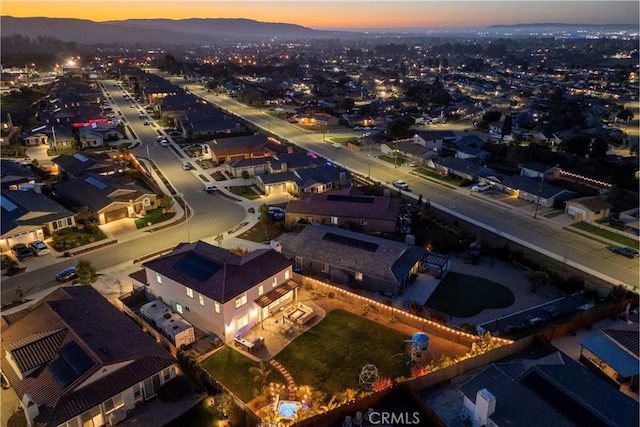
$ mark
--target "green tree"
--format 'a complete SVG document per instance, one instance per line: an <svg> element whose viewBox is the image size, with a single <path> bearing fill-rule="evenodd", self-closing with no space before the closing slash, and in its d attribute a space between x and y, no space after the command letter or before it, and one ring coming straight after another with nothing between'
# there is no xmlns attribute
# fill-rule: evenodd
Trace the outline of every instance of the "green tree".
<svg viewBox="0 0 640 427"><path fill-rule="evenodd" d="M259 211L259 219L262 225L266 226L270 224L272 221L271 217L269 214L269 209L268 205L264 204L262 204L259 208L258 213Z"/></svg>
<svg viewBox="0 0 640 427"><path fill-rule="evenodd" d="M173 207L174 203L174 201L172 197L168 195L164 195L158 200L158 204L165 212L169 210Z"/></svg>
<svg viewBox="0 0 640 427"><path fill-rule="evenodd" d="M78 277L77 280L79 284L84 285L89 285L97 281L97 273L96 269L89 260L80 259L77 264L76 268Z"/></svg>
<svg viewBox="0 0 640 427"><path fill-rule="evenodd" d="M246 186L246 182L249 178L250 180L250 175L248 171L246 169L241 171L241 176L244 181L244 185Z"/></svg>
<svg viewBox="0 0 640 427"><path fill-rule="evenodd" d="M617 115L616 117L621 120L627 122L633 119L634 115L632 111L628 109L622 109Z"/></svg>
<svg viewBox="0 0 640 427"><path fill-rule="evenodd" d="M93 219L93 214L89 209L87 206L81 206L76 214L76 221L81 224L86 225Z"/></svg>
<svg viewBox="0 0 640 427"><path fill-rule="evenodd" d="M260 362L259 366L254 366L249 369L249 373L253 375L253 381L261 386L262 390L266 387L269 377L272 372L268 365L264 362Z"/></svg>

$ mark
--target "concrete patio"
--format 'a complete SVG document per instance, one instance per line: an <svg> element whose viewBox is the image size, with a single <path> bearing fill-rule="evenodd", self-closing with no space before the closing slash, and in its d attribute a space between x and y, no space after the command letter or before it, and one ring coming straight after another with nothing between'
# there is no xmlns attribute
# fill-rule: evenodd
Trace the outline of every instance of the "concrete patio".
<svg viewBox="0 0 640 427"><path fill-rule="evenodd" d="M241 336L248 341L252 341L259 337L264 337L264 345L261 349L249 352L235 345L234 348L255 361L268 361L272 359L292 341L319 323L325 317L326 313L324 309L310 300L303 300L299 301L294 301L290 304L284 307L271 317L265 319L262 323L257 325ZM297 302L302 302L311 307L316 315L306 323L302 325L289 321L283 314L285 309ZM283 321L287 324L291 324L291 328L287 333L282 329Z"/></svg>

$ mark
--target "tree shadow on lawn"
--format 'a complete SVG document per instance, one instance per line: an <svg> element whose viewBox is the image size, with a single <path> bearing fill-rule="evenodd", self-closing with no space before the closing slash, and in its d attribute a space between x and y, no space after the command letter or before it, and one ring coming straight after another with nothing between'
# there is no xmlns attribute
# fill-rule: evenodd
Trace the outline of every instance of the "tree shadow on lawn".
<svg viewBox="0 0 640 427"><path fill-rule="evenodd" d="M511 290L504 286L495 282L474 276L457 273L449 272L441 282L425 304L425 308L430 308L454 317L465 318L476 315L486 309L510 307L514 303L515 298Z"/></svg>

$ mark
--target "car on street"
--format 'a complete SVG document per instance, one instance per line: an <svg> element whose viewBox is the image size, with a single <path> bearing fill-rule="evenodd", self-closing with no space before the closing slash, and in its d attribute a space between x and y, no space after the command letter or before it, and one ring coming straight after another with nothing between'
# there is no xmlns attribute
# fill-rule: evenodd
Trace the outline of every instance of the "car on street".
<svg viewBox="0 0 640 427"><path fill-rule="evenodd" d="M393 186L401 190L409 190L409 185L403 181L401 180L397 180L392 182Z"/></svg>
<svg viewBox="0 0 640 427"><path fill-rule="evenodd" d="M55 279L59 282L66 282L77 278L78 277L77 272L77 268L75 267L69 267L65 269L56 274Z"/></svg>
<svg viewBox="0 0 640 427"><path fill-rule="evenodd" d="M141 119L145 119L148 117L144 114L140 114L139 117Z"/></svg>
<svg viewBox="0 0 640 427"><path fill-rule="evenodd" d="M215 186L211 185L205 185L204 187L204 191L208 193L213 193L218 189Z"/></svg>
<svg viewBox="0 0 640 427"><path fill-rule="evenodd" d="M17 243L19 244L16 244L11 247L11 251L15 254L19 261L21 261L30 257L34 256L34 254L26 245L22 243Z"/></svg>
<svg viewBox="0 0 640 427"><path fill-rule="evenodd" d="M471 189L472 192L483 192L491 189L491 185L485 182L480 182L482 183L475 184Z"/></svg>
<svg viewBox="0 0 640 427"><path fill-rule="evenodd" d="M149 120L145 120L144 123L145 126L149 126L151 124Z"/></svg>
<svg viewBox="0 0 640 427"><path fill-rule="evenodd" d="M188 162L183 162L182 165L182 169L185 170L189 170L193 169L192 165Z"/></svg>
<svg viewBox="0 0 640 427"><path fill-rule="evenodd" d="M285 216L285 210L282 208L272 206L268 208L269 217L270 216L275 220L283 220Z"/></svg>
<svg viewBox="0 0 640 427"><path fill-rule="evenodd" d="M42 256L50 253L50 250L48 246L41 240L37 240L32 242L28 245L31 251L37 256Z"/></svg>
<svg viewBox="0 0 640 427"><path fill-rule="evenodd" d="M182 133L178 131L172 131L168 133L170 134L168 135L173 136L182 136Z"/></svg>
<svg viewBox="0 0 640 427"><path fill-rule="evenodd" d="M627 247L614 246L610 246L606 248L614 253L625 256L626 257L631 259L635 258L639 256L639 252L637 250Z"/></svg>
<svg viewBox="0 0 640 427"><path fill-rule="evenodd" d="M338 143L333 143L331 144L333 148L339 149L342 148L342 144Z"/></svg>
<svg viewBox="0 0 640 427"><path fill-rule="evenodd" d="M171 145L171 143L166 139L162 139L164 140L160 140L160 144L162 147L166 147Z"/></svg>
<svg viewBox="0 0 640 427"><path fill-rule="evenodd" d="M291 117L286 120L290 123L298 123L298 119L294 117Z"/></svg>
<svg viewBox="0 0 640 427"><path fill-rule="evenodd" d="M131 103L130 106L130 108L136 108L136 105L133 103Z"/></svg>

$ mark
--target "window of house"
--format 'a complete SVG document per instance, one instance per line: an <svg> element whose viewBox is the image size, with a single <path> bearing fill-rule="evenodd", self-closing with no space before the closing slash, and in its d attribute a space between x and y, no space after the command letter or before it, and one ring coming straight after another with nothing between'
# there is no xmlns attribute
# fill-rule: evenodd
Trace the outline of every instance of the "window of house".
<svg viewBox="0 0 640 427"><path fill-rule="evenodd" d="M187 287L185 287L186 289L186 293L188 297L193 298L193 290L191 288Z"/></svg>
<svg viewBox="0 0 640 427"><path fill-rule="evenodd" d="M171 377L171 372L169 368L167 368L162 371L162 374L164 382L168 381Z"/></svg>
<svg viewBox="0 0 640 427"><path fill-rule="evenodd" d="M218 315L220 312L220 304L218 302L214 302L215 310L215 311Z"/></svg>
<svg viewBox="0 0 640 427"><path fill-rule="evenodd" d="M64 424L62 425L65 427L80 427L79 421L77 417L75 417L71 419Z"/></svg>
<svg viewBox="0 0 640 427"><path fill-rule="evenodd" d="M183 314L183 308L181 304L177 303L176 304L176 310L179 314Z"/></svg>
<svg viewBox="0 0 640 427"><path fill-rule="evenodd" d="M133 387L133 395L135 400L139 399L141 396L141 388L139 384L135 384Z"/></svg>
<svg viewBox="0 0 640 427"><path fill-rule="evenodd" d="M103 419L101 410L99 405L98 405L85 412L81 415L81 419L83 427L98 427L103 425Z"/></svg>
<svg viewBox="0 0 640 427"><path fill-rule="evenodd" d="M237 329L240 329L248 325L248 314L245 314L245 315L237 319L236 324L237 322Z"/></svg>
<svg viewBox="0 0 640 427"><path fill-rule="evenodd" d="M326 272L325 273L329 272L329 264L327 263L322 263L322 272Z"/></svg>
<svg viewBox="0 0 640 427"><path fill-rule="evenodd" d="M355 280L360 281L364 280L363 279L363 274L360 272L355 272Z"/></svg>
<svg viewBox="0 0 640 427"><path fill-rule="evenodd" d="M264 291L264 289L263 285L260 285L258 291L259 296L263 295Z"/></svg>
<svg viewBox="0 0 640 427"><path fill-rule="evenodd" d="M278 279L277 276L273 277L272 286L272 287L276 287L278 284Z"/></svg>
<svg viewBox="0 0 640 427"><path fill-rule="evenodd" d="M203 295L199 294L199 302L201 306L204 306L205 305L205 301Z"/></svg>
<svg viewBox="0 0 640 427"><path fill-rule="evenodd" d="M105 414L108 414L113 411L125 405L123 400L122 393L120 393L109 399L104 402L104 408Z"/></svg>
<svg viewBox="0 0 640 427"><path fill-rule="evenodd" d="M237 298L236 299L235 304L236 308L239 308L247 303L247 296L245 292L244 294L243 294Z"/></svg>
<svg viewBox="0 0 640 427"><path fill-rule="evenodd" d="M331 219L331 224L333 225L337 225L338 223L338 217L332 216Z"/></svg>
<svg viewBox="0 0 640 427"><path fill-rule="evenodd" d="M158 284L162 284L162 277L159 272L158 274L156 271L156 281Z"/></svg>
<svg viewBox="0 0 640 427"><path fill-rule="evenodd" d="M360 219L360 225L364 226L367 225L367 220L365 219Z"/></svg>
<svg viewBox="0 0 640 427"><path fill-rule="evenodd" d="M290 272L287 268L287 270L285 270L285 280L289 280L290 278Z"/></svg>

